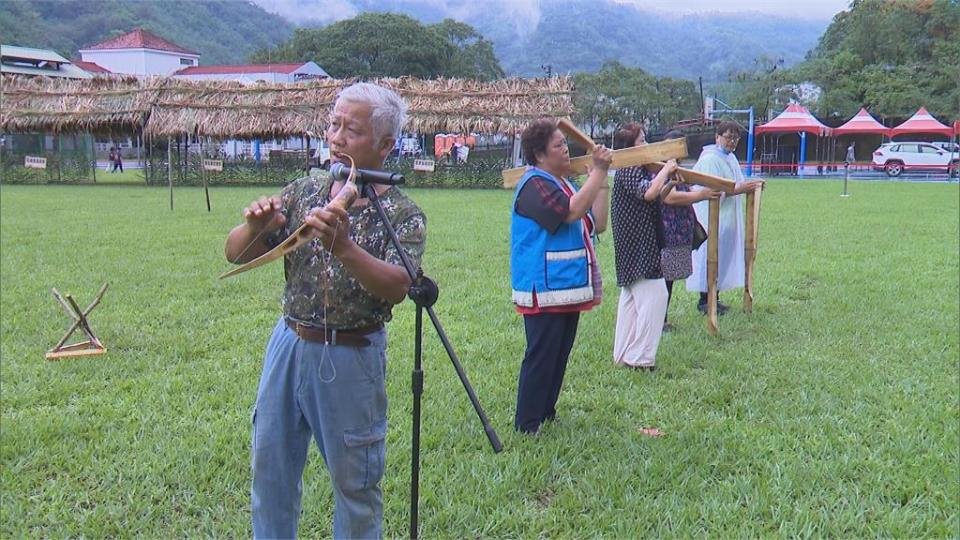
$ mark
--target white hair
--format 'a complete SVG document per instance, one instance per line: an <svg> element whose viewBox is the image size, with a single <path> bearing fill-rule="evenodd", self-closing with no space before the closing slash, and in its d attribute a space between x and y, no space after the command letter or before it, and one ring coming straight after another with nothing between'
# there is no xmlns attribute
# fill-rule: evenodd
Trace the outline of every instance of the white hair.
<svg viewBox="0 0 960 540"><path fill-rule="evenodd" d="M357 83L341 90L336 101L346 101L366 104L371 107L371 121L375 137L381 141L387 137L397 137L407 118L407 105L401 97L393 90L371 83Z"/></svg>

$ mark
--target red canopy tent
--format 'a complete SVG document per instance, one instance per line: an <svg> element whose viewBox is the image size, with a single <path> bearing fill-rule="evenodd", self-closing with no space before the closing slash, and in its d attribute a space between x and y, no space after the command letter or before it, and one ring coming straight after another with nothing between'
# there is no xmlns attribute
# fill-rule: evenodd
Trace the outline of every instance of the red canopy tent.
<svg viewBox="0 0 960 540"><path fill-rule="evenodd" d="M807 133L818 136L815 153L817 161L821 162L825 161L825 154L829 152L830 140L821 146L822 137L831 136L832 129L820 122L803 106L796 104L790 104L782 113L769 122L754 129L757 135L769 134L800 133L800 146L795 169L803 176L807 141L805 137ZM763 141L764 156L768 156L777 163L767 164L768 170L786 166L793 169L792 158L785 155L781 152L779 140L773 144L773 154L766 152L767 148L766 140Z"/></svg>
<svg viewBox="0 0 960 540"><path fill-rule="evenodd" d="M877 121L872 116L865 108L861 108L859 112L845 124L833 129L832 133L836 136L847 134L874 134L889 135L890 128L884 126Z"/></svg>
<svg viewBox="0 0 960 540"><path fill-rule="evenodd" d="M912 117L898 126L890 130L890 138L903 134L914 134L918 133L931 134L938 134L945 135L949 137L954 134L954 128L943 124L937 120L922 106Z"/></svg>
<svg viewBox="0 0 960 540"><path fill-rule="evenodd" d="M832 130L818 120L805 108L797 104L791 104L779 115L774 119L754 129L756 134L773 133L805 132L820 136L829 136Z"/></svg>

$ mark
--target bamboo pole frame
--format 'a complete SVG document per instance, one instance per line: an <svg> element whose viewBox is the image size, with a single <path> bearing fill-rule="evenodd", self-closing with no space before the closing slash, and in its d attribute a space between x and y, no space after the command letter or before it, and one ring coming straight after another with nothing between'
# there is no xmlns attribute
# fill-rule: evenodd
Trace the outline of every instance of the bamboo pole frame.
<svg viewBox="0 0 960 540"><path fill-rule="evenodd" d="M752 314L754 297L753 294L754 266L756 257L758 236L760 205L762 190L757 190L746 194L746 231L744 258L745 279L744 284L743 312Z"/></svg>
<svg viewBox="0 0 960 540"><path fill-rule="evenodd" d="M712 198L709 202L709 233L707 241L707 292L708 296L706 328L711 335L716 336L719 332L718 328L717 307L718 300L717 296L718 290L717 284L718 272L718 255L719 219L720 201Z"/></svg>
<svg viewBox="0 0 960 540"><path fill-rule="evenodd" d="M613 160L611 165L613 169L647 164L668 159L677 159L687 157L686 139L674 139L666 141L612 151ZM503 186L508 189L516 186L522 176L526 171L528 167L519 167L502 171ZM586 173L588 164L592 163L592 156L588 155L570 159L570 173L575 176Z"/></svg>
<svg viewBox="0 0 960 540"><path fill-rule="evenodd" d="M172 150L171 152L172 142L171 137L167 137L167 167L169 191L169 202L170 210L173 211L174 207L173 182L172 175Z"/></svg>

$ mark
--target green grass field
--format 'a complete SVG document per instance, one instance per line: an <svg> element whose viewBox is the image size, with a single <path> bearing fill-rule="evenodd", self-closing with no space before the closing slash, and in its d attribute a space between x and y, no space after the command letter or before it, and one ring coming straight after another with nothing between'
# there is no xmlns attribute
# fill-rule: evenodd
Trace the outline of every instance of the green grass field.
<svg viewBox="0 0 960 540"><path fill-rule="evenodd" d="M676 331L663 337L655 374L617 368L611 356L617 294L610 234L598 244L606 285L604 305L583 317L558 408L561 419L533 439L512 431L516 378L524 346L522 322L509 303L508 252L509 192L410 190L430 219L424 269L442 288L436 309L506 450L494 455L433 329L426 332L421 527L424 538L741 537L956 537L960 521L960 366L960 199L957 185L851 181L852 198L840 199L840 182L771 181L764 195L753 315L741 314L741 290L725 292L721 298L735 309L720 319L721 338L707 336L692 293L679 284L670 312ZM0 537L249 537L249 426L264 345L278 313L283 271L278 263L221 283L223 239L244 205L267 188L224 188L212 190L213 213L206 213L202 189L177 189L175 211L169 211L166 190L139 186L4 186L0 192L2 374L2 517ZM396 308L390 331L388 391L391 400L385 496L386 536L407 536L413 309L409 300ZM68 325L49 288L72 293L84 307L104 281L111 285L90 322L109 350L106 355L55 362L43 360ZM329 537L332 505L325 469L314 447L306 473L301 537ZM668 435L649 439L637 430L656 425Z"/></svg>

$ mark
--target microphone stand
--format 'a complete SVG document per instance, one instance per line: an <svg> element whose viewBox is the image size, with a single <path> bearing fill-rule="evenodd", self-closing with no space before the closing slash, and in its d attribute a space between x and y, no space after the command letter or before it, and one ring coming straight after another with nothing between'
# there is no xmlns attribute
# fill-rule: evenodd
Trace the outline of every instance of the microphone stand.
<svg viewBox="0 0 960 540"><path fill-rule="evenodd" d="M399 254L411 281L408 296L417 306L415 326L414 366L412 372L413 407L412 415L411 478L410 513L410 539L418 538L418 513L420 453L421 401L423 391L422 344L423 312L426 311L482 424L487 437L494 451L498 454L502 449L502 445L495 431L491 425L440 322L432 308L438 298L439 290L435 282L424 275L421 268L415 268L403 250L394 228L388 219L373 186L369 183L361 183L361 193L373 204L381 221L387 230L393 245Z"/></svg>

